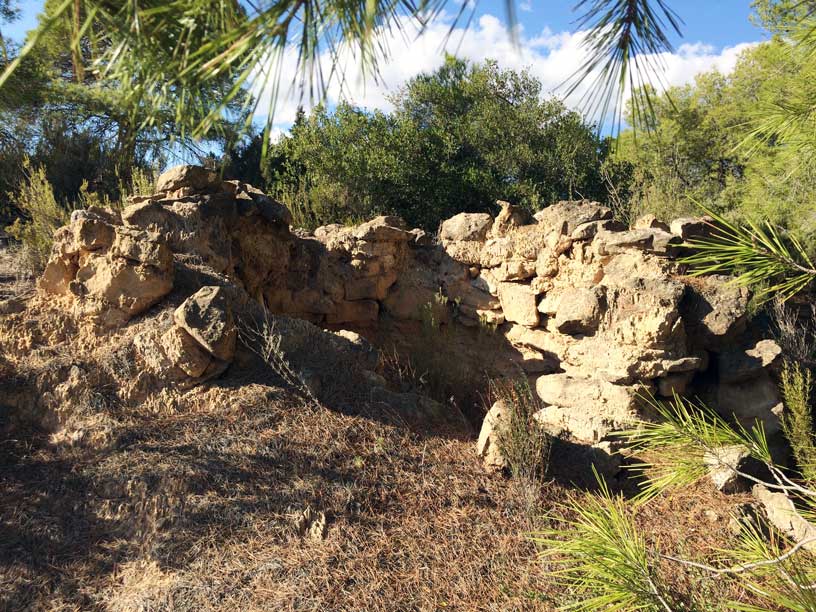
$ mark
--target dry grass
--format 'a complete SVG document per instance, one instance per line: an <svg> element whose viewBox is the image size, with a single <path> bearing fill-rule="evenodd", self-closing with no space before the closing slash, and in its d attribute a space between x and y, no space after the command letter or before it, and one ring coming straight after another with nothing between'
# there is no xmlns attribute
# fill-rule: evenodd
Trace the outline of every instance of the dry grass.
<svg viewBox="0 0 816 612"><path fill-rule="evenodd" d="M469 441L410 430L362 415L342 414L326 408L305 409L280 390L252 381L235 381L232 385L189 392L184 409L168 416L137 415L119 427L115 449L104 452L8 441L4 446L2 511L4 536L0 541L3 604L9 609L62 609L283 610L434 610L446 607L459 610L507 610L544 609L528 595L537 589L538 570L506 482L483 472ZM307 506L327 514L328 526L325 540L302 539L292 519Z"/></svg>
<svg viewBox="0 0 816 612"><path fill-rule="evenodd" d="M0 415L6 408L6 389L22 389L35 378L53 393L76 366L85 385L65 405L76 413L59 434L0 422L0 610L206 611L211 610L385 611L432 610L482 611L551 610L570 599L545 573L526 534L537 526L527 512L527 502L509 479L485 471L475 453L473 433L464 423L409 424L386 406L348 401L307 402L277 384L270 370L246 351L222 380L189 390L166 389L141 403L127 401L122 392L125 381L139 377L130 346L135 331L156 322L145 318L95 345L44 306L0 319ZM641 520L649 541L672 542L696 559L733 542L727 528L730 510L742 497L727 497L702 484L686 496L655 502ZM554 482L543 482L538 501L543 511L554 511L568 495L582 494ZM711 588L712 602L735 590L728 582L697 585L684 573L676 573L677 588ZM326 517L326 530L303 528L298 519L307 508ZM316 352L311 339L286 354L295 366ZM700 518L708 507L718 518Z"/></svg>
<svg viewBox="0 0 816 612"><path fill-rule="evenodd" d="M25 258L20 251L22 247L16 246L12 247L0 247L0 301L18 297L25 297L33 291L34 279L28 267L25 263Z"/></svg>

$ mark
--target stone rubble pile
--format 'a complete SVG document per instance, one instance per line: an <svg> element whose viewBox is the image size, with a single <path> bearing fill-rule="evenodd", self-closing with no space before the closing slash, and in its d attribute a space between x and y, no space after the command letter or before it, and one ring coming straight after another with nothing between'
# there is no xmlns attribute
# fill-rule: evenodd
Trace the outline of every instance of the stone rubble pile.
<svg viewBox="0 0 816 612"><path fill-rule="evenodd" d="M778 430L781 402L770 374L780 350L771 340L756 338L746 327L749 292L728 284L724 277L687 278L675 258L684 240L708 233L710 226L705 219L679 219L667 225L651 217L640 218L631 229L614 220L609 209L590 201L558 202L533 217L505 202L496 219L485 213L462 213L442 223L437 240L389 215L353 227L323 226L310 235L290 229L290 211L256 189L237 181L224 181L205 169L185 165L161 175L156 194L134 198L121 214L99 209L80 210L57 235L53 255L40 282L41 291L69 299L77 316L91 317L106 326L120 326L167 297L187 269L206 269L217 281L206 285L231 285L271 312L303 320L332 330L347 329L371 338L384 321L406 323L421 321L423 307L441 298L455 306L454 325L495 328L507 345L507 354L490 356L508 361L519 374L528 376L545 407L536 419L553 434L607 452L612 432L650 415L640 395L700 394L717 398L718 410L745 423L759 418L770 434ZM234 290L194 286L175 312L171 327L141 342L161 347L153 358L171 366L178 377L199 381L221 374L235 357ZM502 409L494 407L485 422L478 446L489 463L499 464L490 430Z"/></svg>

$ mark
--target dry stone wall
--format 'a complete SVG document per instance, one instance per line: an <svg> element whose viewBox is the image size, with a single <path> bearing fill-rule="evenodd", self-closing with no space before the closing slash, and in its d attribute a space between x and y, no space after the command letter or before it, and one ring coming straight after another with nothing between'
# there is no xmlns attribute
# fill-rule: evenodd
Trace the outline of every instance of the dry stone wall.
<svg viewBox="0 0 816 612"><path fill-rule="evenodd" d="M420 323L424 306L442 300L450 304L452 327L495 329L505 348L483 357L506 363L506 373L527 376L545 406L537 418L546 429L580 444L607 449L612 432L649 415L640 397L645 391L661 398L690 392L714 398L720 410L746 423L759 418L771 434L779 429L781 405L771 374L779 354L778 346L746 329L748 293L719 277L688 278L675 259L684 240L710 231L704 219L680 219L668 225L646 216L629 229L613 219L610 209L589 201L559 202L532 216L504 202L497 218L483 213L462 213L442 223L438 238L408 227L398 217L382 216L354 227L324 226L310 234L290 229L291 217L287 209L250 185L221 179L200 167L175 167L160 178L157 194L137 197L120 213L94 209L76 212L70 224L58 232L52 257L40 282L41 291L69 300L77 316L94 318L102 326L119 326L158 303L178 285L186 286L191 297L174 314L172 327L150 341L161 346L161 359L171 362L178 377L197 382L221 373L234 355L235 337L231 330L234 302L248 299L273 313L288 315L333 330L351 330L378 340ZM190 280L189 270L204 270L228 290L203 289ZM490 449L490 426L499 420L496 414L487 420L479 448Z"/></svg>

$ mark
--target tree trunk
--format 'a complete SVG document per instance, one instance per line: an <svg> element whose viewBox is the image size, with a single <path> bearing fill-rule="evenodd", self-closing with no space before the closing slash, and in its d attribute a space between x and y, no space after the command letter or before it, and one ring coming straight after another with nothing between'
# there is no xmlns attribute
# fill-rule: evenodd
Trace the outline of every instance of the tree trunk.
<svg viewBox="0 0 816 612"><path fill-rule="evenodd" d="M71 49L74 76L77 83L83 83L85 78L83 60L81 50L80 32L82 23L81 16L81 0L74 0L73 17L73 37Z"/></svg>

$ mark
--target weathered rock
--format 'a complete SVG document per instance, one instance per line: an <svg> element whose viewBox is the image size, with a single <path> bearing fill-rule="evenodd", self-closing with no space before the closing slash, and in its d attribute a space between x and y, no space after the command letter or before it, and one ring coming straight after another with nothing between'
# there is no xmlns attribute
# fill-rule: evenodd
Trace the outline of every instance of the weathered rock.
<svg viewBox="0 0 816 612"><path fill-rule="evenodd" d="M548 249L542 249L539 253L535 263L535 274L540 277L545 278L551 278L556 276L559 271L558 257L554 252Z"/></svg>
<svg viewBox="0 0 816 612"><path fill-rule="evenodd" d="M600 255L610 255L617 254L632 249L636 249L646 251L652 250L654 235L652 230L645 229L643 230L629 230L621 232L599 232L595 237L593 244L594 247Z"/></svg>
<svg viewBox="0 0 816 612"><path fill-rule="evenodd" d="M482 458L485 465L492 469L503 469L509 466L501 451L499 440L499 431L501 427L506 427L505 421L509 418L508 408L503 401L496 401L485 416L480 432L476 448L478 456Z"/></svg>
<svg viewBox="0 0 816 612"><path fill-rule="evenodd" d="M723 414L748 425L757 417L773 432L782 406L766 370L773 365L779 347L743 337L748 293L725 284L725 277L685 278L682 266L670 259L680 239L654 218L640 219L632 231L613 219L609 210L593 202L560 202L540 212L532 225L522 211L505 203L495 222L486 214L460 214L442 224L439 247L426 233L408 229L398 217L379 217L356 227L323 226L313 233L290 229L290 212L257 189L238 181L221 182L196 169L168 176L162 193L132 201L121 217L88 209L56 233L53 256L39 285L73 303L73 314L118 324L160 300L175 284L179 293L236 291L242 305L216 305L214 297L196 294L179 308L187 313L138 341L143 371L167 384L196 385L228 367L235 349L235 333L229 333L230 308L266 307L272 314L292 314L279 337L314 397L333 397L346 386L406 415L442 414L450 407L437 404L422 407L417 395L389 392L376 372L376 352L357 333L377 341L407 347L420 340L417 331L431 313L451 338L451 354L465 367L499 376L538 375L537 391L547 405L538 415L548 432L558 433L581 465L597 456L607 476L616 472L619 457L596 444L640 415L637 393L642 390L664 396L702 391ZM705 368L709 350L717 360L704 377L694 375ZM305 322L350 331L333 335Z"/></svg>
<svg viewBox="0 0 816 612"><path fill-rule="evenodd" d="M490 231L491 235L497 237L504 236L513 229L535 222L534 218L525 210L506 201L497 201L497 205L501 206L501 210L495 220Z"/></svg>
<svg viewBox="0 0 816 612"><path fill-rule="evenodd" d="M684 396L693 378L694 371L684 372L669 374L658 379L658 395L669 398L674 397L675 394Z"/></svg>
<svg viewBox="0 0 816 612"><path fill-rule="evenodd" d="M262 218L269 223L283 226L288 228L292 223L293 220L292 215L288 208L282 204L273 200L267 196L252 194L251 197L255 204L254 211ZM242 215L246 216L253 210L247 207L239 210Z"/></svg>
<svg viewBox="0 0 816 612"><path fill-rule="evenodd" d="M93 315L103 324L119 325L147 309L169 293L173 285L173 267L172 254L159 235L121 226L112 226L80 216L75 223L57 231L54 249L39 284L40 289L47 293L73 296L78 313Z"/></svg>
<svg viewBox="0 0 816 612"><path fill-rule="evenodd" d="M188 376L194 378L202 377L213 359L212 355L183 328L177 326L173 326L162 336L161 343L167 357L174 366L179 368Z"/></svg>
<svg viewBox="0 0 816 612"><path fill-rule="evenodd" d="M670 232L680 237L685 241L710 237L714 228L712 224L714 220L709 217L694 218L692 217L687 217L674 220L670 223Z"/></svg>
<svg viewBox="0 0 816 612"><path fill-rule="evenodd" d="M735 493L747 490L748 484L736 471L743 471L750 454L748 449L739 445L732 445L718 448L709 452L704 455L704 461L709 471L709 477L717 490L727 493Z"/></svg>
<svg viewBox="0 0 816 612"><path fill-rule="evenodd" d="M360 240L372 242L407 242L414 237L404 229L405 223L401 218L392 216L381 216L360 225L354 230L353 235Z"/></svg>
<svg viewBox="0 0 816 612"><path fill-rule="evenodd" d="M546 423L551 427L560 427L567 430L577 439L586 443L595 443L601 441L611 433L633 423L639 416L636 398L636 390L631 387L615 385L599 379L590 377L576 378L566 374L550 374L538 378L536 382L536 393L547 406L541 413L540 422Z"/></svg>
<svg viewBox="0 0 816 612"><path fill-rule="evenodd" d="M514 281L525 280L531 278L537 274L537 267L536 263L525 259L517 259L501 263L497 268L490 269L494 276L498 281Z"/></svg>
<svg viewBox="0 0 816 612"><path fill-rule="evenodd" d="M493 224L493 219L488 213L460 213L442 223L440 230L440 239L444 242L483 241Z"/></svg>
<svg viewBox="0 0 816 612"><path fill-rule="evenodd" d="M684 292L683 284L668 278L632 277L628 279L620 279L608 275L601 281L606 288L606 300L609 311L607 328L610 334L619 342L644 348L664 348L673 346L682 339L683 331L679 308Z"/></svg>
<svg viewBox="0 0 816 612"><path fill-rule="evenodd" d="M598 234L602 232L620 232L629 229L622 223L613 219L603 219L605 220L592 221L578 225L572 232L570 236L573 241L590 241Z"/></svg>
<svg viewBox="0 0 816 612"><path fill-rule="evenodd" d="M409 231L412 236L410 244L415 247L429 247L433 245L434 241L432 236L423 230L416 228Z"/></svg>
<svg viewBox="0 0 816 612"><path fill-rule="evenodd" d="M159 192L173 192L186 187L196 192L202 191L213 188L219 188L221 183L217 173L199 166L186 165L182 165L171 168L160 175L157 180L156 189Z"/></svg>
<svg viewBox="0 0 816 612"><path fill-rule="evenodd" d="M110 248L114 240L115 234L114 227L111 223L91 217L87 216L80 216L72 223L72 227L74 235L74 241L78 248L88 251L93 251Z"/></svg>
<svg viewBox="0 0 816 612"><path fill-rule="evenodd" d="M749 380L759 375L761 371L774 365L781 356L782 350L773 340L765 339L757 342L752 346L746 349L727 349L718 356L718 370L720 383L736 383Z"/></svg>
<svg viewBox="0 0 816 612"><path fill-rule="evenodd" d="M561 333L571 335L592 333L597 330L602 313L605 308L605 289L602 285L592 288L578 288L571 290L564 290L547 294L538 307L539 311L550 316L557 331Z"/></svg>
<svg viewBox="0 0 816 612"><path fill-rule="evenodd" d="M770 523L795 542L802 543L802 548L816 554L816 527L798 512L790 497L784 493L771 491L766 487L760 484L755 484L752 489L752 494L762 505Z"/></svg>
<svg viewBox="0 0 816 612"><path fill-rule="evenodd" d="M506 282L498 282L498 293L504 315L507 320L529 327L535 327L539 321L539 316L536 303L536 294L526 285L518 283Z"/></svg>
<svg viewBox="0 0 816 612"><path fill-rule="evenodd" d="M341 346L340 350L350 353L351 357L357 362L364 371L374 370L378 362L378 352L367 340L358 333L348 330L339 330L333 333L336 337L336 342Z"/></svg>
<svg viewBox="0 0 816 612"><path fill-rule="evenodd" d="M211 286L201 289L182 303L174 312L174 320L177 326L184 330L212 355L223 361L230 362L234 356L237 337L237 331L228 294L224 288Z"/></svg>
<svg viewBox="0 0 816 612"><path fill-rule="evenodd" d="M735 338L745 330L747 315L747 309L750 293L747 289L733 285L729 277L714 275L689 279L683 300L680 306L680 313L686 323L686 331L694 346L718 352L728 345L734 342Z"/></svg>
<svg viewBox="0 0 816 612"><path fill-rule="evenodd" d="M110 252L113 257L119 257L135 263L151 266L161 270L166 270L172 268L172 253L165 242L161 238L159 234L146 232L132 228L119 226L116 229Z"/></svg>
<svg viewBox="0 0 816 612"><path fill-rule="evenodd" d="M667 232L671 232L669 224L659 220L654 214L647 214L636 219L632 226L633 229L659 229Z"/></svg>
<svg viewBox="0 0 816 612"><path fill-rule="evenodd" d="M612 218L612 211L598 203L585 200L579 201L562 201L543 209L534 215L539 225L549 231L568 236L579 226L589 222Z"/></svg>

